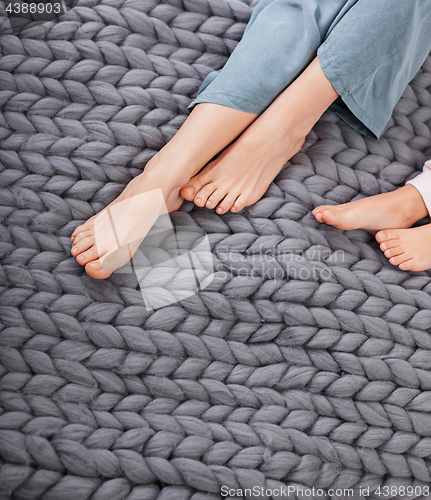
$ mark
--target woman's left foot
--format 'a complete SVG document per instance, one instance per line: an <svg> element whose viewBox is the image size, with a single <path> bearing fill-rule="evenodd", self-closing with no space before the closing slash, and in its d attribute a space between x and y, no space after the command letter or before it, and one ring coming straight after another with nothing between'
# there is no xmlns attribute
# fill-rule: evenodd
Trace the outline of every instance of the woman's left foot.
<svg viewBox="0 0 431 500"><path fill-rule="evenodd" d="M264 135L257 136L247 131L241 136L217 158L191 179L180 191L181 196L188 201L193 201L197 206L212 209L216 207L216 213L222 214L228 211L237 212L259 200L287 161L294 155L299 152L305 140L305 136L298 139L289 138L288 143L278 137L275 131L265 130Z"/></svg>
<svg viewBox="0 0 431 500"><path fill-rule="evenodd" d="M431 268L431 223L423 226L407 229L388 229L380 231L376 234L376 239L385 255L391 264L396 265L402 270L421 271L427 270Z"/></svg>
<svg viewBox="0 0 431 500"><path fill-rule="evenodd" d="M184 201L179 194L180 187L184 183L184 179L175 177L171 165L159 167L158 162L153 159L148 163L144 172L130 182L120 196L100 212L75 229L71 237L73 245L71 252L79 264L83 265L88 275L97 279L105 279L115 270L123 266L129 262L145 236L160 216L178 209Z"/></svg>

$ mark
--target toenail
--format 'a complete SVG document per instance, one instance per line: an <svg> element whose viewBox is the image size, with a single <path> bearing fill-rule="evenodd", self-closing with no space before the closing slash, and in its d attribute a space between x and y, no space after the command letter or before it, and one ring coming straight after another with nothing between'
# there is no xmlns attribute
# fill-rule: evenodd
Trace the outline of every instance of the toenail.
<svg viewBox="0 0 431 500"><path fill-rule="evenodd" d="M212 205L212 202L211 201L207 201L206 205L209 207L213 206Z"/></svg>
<svg viewBox="0 0 431 500"><path fill-rule="evenodd" d="M382 251L386 250L386 244L384 243L381 244L381 249Z"/></svg>
<svg viewBox="0 0 431 500"><path fill-rule="evenodd" d="M90 264L93 269L97 271L102 269L102 267L100 263L101 262L94 262Z"/></svg>
<svg viewBox="0 0 431 500"><path fill-rule="evenodd" d="M78 252L78 248L77 247L73 247L72 249L72 253L75 254Z"/></svg>
<svg viewBox="0 0 431 500"><path fill-rule="evenodd" d="M201 203L201 199L199 198L197 198L196 201L196 203Z"/></svg>
<svg viewBox="0 0 431 500"><path fill-rule="evenodd" d="M185 186L184 190L188 195L193 196L194 194L194 189L190 186L186 187Z"/></svg>
<svg viewBox="0 0 431 500"><path fill-rule="evenodd" d="M217 207L217 212L220 213L224 210L223 209L219 207L218 209Z"/></svg>
<svg viewBox="0 0 431 500"><path fill-rule="evenodd" d="M82 255L81 254L78 258L79 261L83 262L85 259L86 258Z"/></svg>

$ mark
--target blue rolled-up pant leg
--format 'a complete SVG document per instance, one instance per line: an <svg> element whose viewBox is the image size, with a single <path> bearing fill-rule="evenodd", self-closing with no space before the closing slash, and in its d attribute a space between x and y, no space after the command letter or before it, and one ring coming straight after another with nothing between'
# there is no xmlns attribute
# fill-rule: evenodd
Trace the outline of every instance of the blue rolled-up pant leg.
<svg viewBox="0 0 431 500"><path fill-rule="evenodd" d="M287 87L308 65L315 58L317 51L334 19L346 3L346 0L307 0L303 1L281 0L261 0L255 8L241 40L222 69L211 73L205 79L197 97L191 104L190 108L200 102L211 102L225 105L256 114L262 113L283 89Z"/></svg>
<svg viewBox="0 0 431 500"><path fill-rule="evenodd" d="M379 138L396 104L407 84L415 75L431 49L431 0L301 0L261 0L254 10L241 40L225 65L221 70L210 73L205 79L196 98L190 105L190 110L199 102L213 102L256 114L262 113L271 103L307 66L317 55L324 72L340 96L330 109L362 134Z"/></svg>
<svg viewBox="0 0 431 500"><path fill-rule="evenodd" d="M394 108L406 87L421 67L431 49L431 0L358 0L348 11L339 22L332 27L317 53L321 67L340 97L329 109L337 113L350 125L365 135L379 137L390 118Z"/></svg>

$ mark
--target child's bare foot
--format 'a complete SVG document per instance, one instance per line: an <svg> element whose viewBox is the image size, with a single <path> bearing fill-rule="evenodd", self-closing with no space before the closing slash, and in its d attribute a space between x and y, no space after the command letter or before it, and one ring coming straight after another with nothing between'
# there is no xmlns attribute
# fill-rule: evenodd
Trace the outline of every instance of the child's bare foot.
<svg viewBox="0 0 431 500"><path fill-rule="evenodd" d="M376 231L387 228L409 228L417 221L428 215L427 209L419 192L413 185L408 184L397 190L358 200L348 203L335 206L325 205L317 207L312 212L317 220L344 230L363 229L373 233Z"/></svg>
<svg viewBox="0 0 431 500"><path fill-rule="evenodd" d="M431 223L423 226L407 229L387 229L380 231L376 234L376 239L385 255L391 264L396 265L402 270L423 271L431 268Z"/></svg>
<svg viewBox="0 0 431 500"><path fill-rule="evenodd" d="M159 216L178 209L183 201L178 192L185 179L176 179L172 172L166 172L162 169L157 167L156 162L152 160L147 166L144 172L130 182L120 196L100 212L75 229L71 237L73 245L71 252L79 264L84 265L86 271L92 278L105 279L115 270L125 265L131 258L148 232Z"/></svg>
<svg viewBox="0 0 431 500"><path fill-rule="evenodd" d="M288 139L282 138L274 131L261 129L259 136L250 133L252 126L215 160L208 165L188 182L179 193L183 198L190 201L194 201L197 206L211 208L217 207L216 212L220 214L230 211L237 212L259 200L287 161L301 149L305 136L299 139Z"/></svg>

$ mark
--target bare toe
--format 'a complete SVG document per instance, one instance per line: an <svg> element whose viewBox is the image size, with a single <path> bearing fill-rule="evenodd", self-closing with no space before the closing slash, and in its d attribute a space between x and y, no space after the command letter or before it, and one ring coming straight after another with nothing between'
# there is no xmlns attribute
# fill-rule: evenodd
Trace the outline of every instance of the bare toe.
<svg viewBox="0 0 431 500"><path fill-rule="evenodd" d="M322 205L317 207L312 211L312 215L316 217L316 219L320 222L322 222L322 220L319 220L318 216L319 217L321 218L321 213L322 211L332 207L329 205Z"/></svg>
<svg viewBox="0 0 431 500"><path fill-rule="evenodd" d="M410 255L409 257L405 252L401 253L401 254L390 258L389 261L392 265L394 265L398 266L403 263L411 259Z"/></svg>
<svg viewBox="0 0 431 500"><path fill-rule="evenodd" d="M83 238L79 241L74 242L72 247L71 252L74 257L76 257L82 253L83 252L87 250L92 246L94 245L94 236L90 235Z"/></svg>
<svg viewBox="0 0 431 500"><path fill-rule="evenodd" d="M238 195L233 193L228 193L225 197L219 204L216 210L217 214L222 214L230 210Z"/></svg>
<svg viewBox="0 0 431 500"><path fill-rule="evenodd" d="M383 241L380 245L380 248L382 252L385 252L396 247L399 247L400 245L400 244L399 240L385 240L387 241Z"/></svg>
<svg viewBox="0 0 431 500"><path fill-rule="evenodd" d="M423 271L431 268L431 255L429 251L431 247L431 224L407 229L393 229L381 231L376 235L376 239L381 241L380 247L388 258L390 263L397 266L402 270Z"/></svg>
<svg viewBox="0 0 431 500"><path fill-rule="evenodd" d="M399 265L398 267L402 270L406 271L409 270L414 270L415 264L414 258L412 258L410 259L405 261L400 264Z"/></svg>
<svg viewBox="0 0 431 500"><path fill-rule="evenodd" d="M99 258L99 254L98 254L96 246L92 246L86 251L78 255L77 259L76 259L79 264L84 265L93 261L94 261Z"/></svg>
<svg viewBox="0 0 431 500"><path fill-rule="evenodd" d="M207 201L208 197L212 195L217 188L214 184L210 183L211 184L207 184L199 191L198 191L194 199L194 203L198 206L200 207L204 207Z"/></svg>
<svg viewBox="0 0 431 500"><path fill-rule="evenodd" d="M77 227L73 232L71 236L71 241L74 241L78 235L91 229L92 229L94 219L101 213L98 213L89 218L85 223Z"/></svg>
<svg viewBox="0 0 431 500"><path fill-rule="evenodd" d="M202 188L209 183L208 175L206 169L204 170L190 179L184 187L180 190L180 194L185 200L189 201L193 201L194 199Z"/></svg>
<svg viewBox="0 0 431 500"><path fill-rule="evenodd" d="M389 259L392 257L394 257L400 255L405 252L401 246L395 246L393 247L388 249L384 251L384 255Z"/></svg>
<svg viewBox="0 0 431 500"><path fill-rule="evenodd" d="M328 208L321 212L322 221L330 225L337 226L342 226L349 222L349 215L347 211L341 214L334 210L328 207Z"/></svg>
<svg viewBox="0 0 431 500"><path fill-rule="evenodd" d="M82 235L89 231L89 226L87 225L80 225L82 226L78 226L74 231L71 236L71 241L76 243L77 239L82 238Z"/></svg>
<svg viewBox="0 0 431 500"><path fill-rule="evenodd" d="M191 184L187 184L187 185L183 187L180 191L180 195L183 196L181 197L188 201L193 201L196 191L195 192L195 187Z"/></svg>
<svg viewBox="0 0 431 500"><path fill-rule="evenodd" d="M226 195L226 191L221 189L216 189L209 197L206 203L206 207L209 208L214 208Z"/></svg>
<svg viewBox="0 0 431 500"><path fill-rule="evenodd" d="M235 200L235 201L231 209L232 212L238 212L240 211L248 205L250 203L247 203L248 199L246 195L242 194Z"/></svg>

